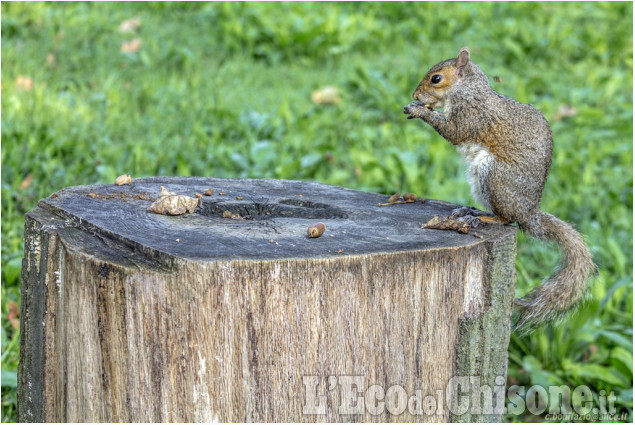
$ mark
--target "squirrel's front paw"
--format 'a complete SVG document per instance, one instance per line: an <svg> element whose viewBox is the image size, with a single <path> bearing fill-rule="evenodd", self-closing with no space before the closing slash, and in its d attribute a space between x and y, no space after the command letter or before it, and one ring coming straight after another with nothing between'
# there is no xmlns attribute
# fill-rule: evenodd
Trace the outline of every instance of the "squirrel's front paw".
<svg viewBox="0 0 635 425"><path fill-rule="evenodd" d="M419 102L412 102L404 107L403 113L408 115L407 119L421 118L425 115L428 109Z"/></svg>

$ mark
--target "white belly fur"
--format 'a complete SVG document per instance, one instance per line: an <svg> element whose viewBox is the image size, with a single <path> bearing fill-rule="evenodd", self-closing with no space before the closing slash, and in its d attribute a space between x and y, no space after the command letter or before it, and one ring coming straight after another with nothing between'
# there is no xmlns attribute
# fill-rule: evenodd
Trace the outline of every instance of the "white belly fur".
<svg viewBox="0 0 635 425"><path fill-rule="evenodd" d="M457 149L463 156L467 164L467 169L466 173L467 179L471 187L472 194L476 201L480 203L491 211L491 206L489 200L489 196L484 185L485 180L492 166L494 158L486 147L476 143L465 143L457 146Z"/></svg>

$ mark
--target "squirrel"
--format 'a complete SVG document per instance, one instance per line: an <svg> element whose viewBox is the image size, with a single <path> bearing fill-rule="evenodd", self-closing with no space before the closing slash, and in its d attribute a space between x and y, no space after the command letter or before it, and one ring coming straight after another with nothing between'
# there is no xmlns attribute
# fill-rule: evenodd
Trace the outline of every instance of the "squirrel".
<svg viewBox="0 0 635 425"><path fill-rule="evenodd" d="M582 237L572 226L556 217L540 210L540 201L552 160L552 134L549 124L540 111L531 106L499 94L490 87L487 76L475 63L471 62L469 48L463 47L457 57L437 63L426 73L413 94L415 101L405 106L403 111L409 119L420 118L431 126L463 155L467 164L467 176L474 198L494 214L485 213L474 208L460 208L451 213L454 218L464 216L474 225L480 222L517 223L522 231L536 238L555 242L563 249L563 259L558 269L524 297L513 301L517 307L517 329L529 330L562 317L577 306L586 296L589 278L597 271L591 254Z"/></svg>

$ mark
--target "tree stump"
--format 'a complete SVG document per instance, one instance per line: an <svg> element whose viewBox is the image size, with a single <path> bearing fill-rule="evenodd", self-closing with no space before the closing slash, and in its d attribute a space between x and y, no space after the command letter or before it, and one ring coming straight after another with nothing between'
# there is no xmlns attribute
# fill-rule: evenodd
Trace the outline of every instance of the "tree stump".
<svg viewBox="0 0 635 425"><path fill-rule="evenodd" d="M515 227L489 224L476 229L482 238L447 230L422 229L420 225L436 215L448 215L456 205L433 200L379 207L389 197L316 183L292 181L201 178L136 178L130 186L101 185L65 188L43 200L26 217L22 288L22 325L19 376L19 417L20 421L90 422L297 421L429 421L500 420L501 392L505 384L512 301L515 287ZM189 197L213 187L214 195L202 197L202 207L192 214L168 216L145 211L162 187ZM308 238L306 229L315 222L324 222L327 231L319 238Z"/></svg>

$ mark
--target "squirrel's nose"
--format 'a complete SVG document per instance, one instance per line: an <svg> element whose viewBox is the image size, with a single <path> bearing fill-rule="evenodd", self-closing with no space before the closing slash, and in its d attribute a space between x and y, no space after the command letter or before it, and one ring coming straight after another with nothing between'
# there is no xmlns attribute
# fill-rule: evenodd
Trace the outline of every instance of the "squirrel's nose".
<svg viewBox="0 0 635 425"><path fill-rule="evenodd" d="M425 90L422 90L420 86L414 91L413 95L413 99L420 101L423 101L425 96L424 91Z"/></svg>

